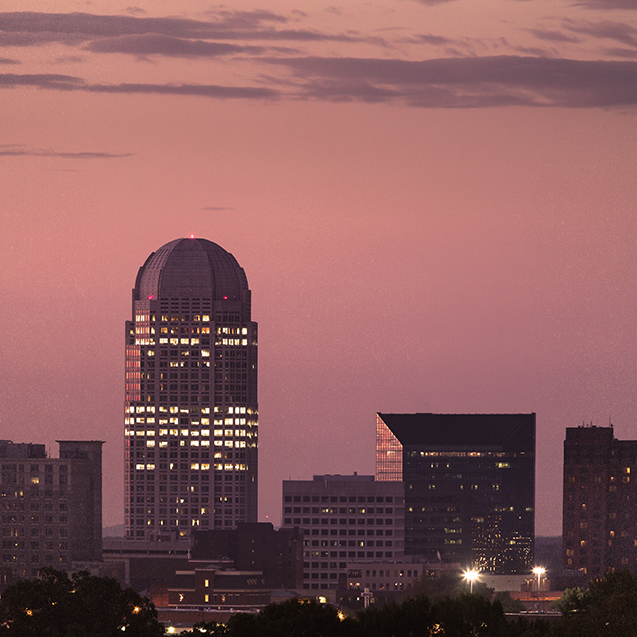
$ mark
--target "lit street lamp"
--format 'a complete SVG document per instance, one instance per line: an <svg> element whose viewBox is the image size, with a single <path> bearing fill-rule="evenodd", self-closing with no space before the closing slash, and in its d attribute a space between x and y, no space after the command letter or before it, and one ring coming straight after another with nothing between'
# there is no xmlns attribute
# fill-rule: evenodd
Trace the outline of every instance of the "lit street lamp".
<svg viewBox="0 0 637 637"><path fill-rule="evenodd" d="M535 567L532 572L536 575L538 580L537 586L538 602L538 612L540 612L540 595L541 577L546 573L546 569L542 567Z"/></svg>
<svg viewBox="0 0 637 637"><path fill-rule="evenodd" d="M479 572L474 569L463 572L463 577L465 580L470 582L470 593L473 594L473 587L474 581L477 581L479 577Z"/></svg>

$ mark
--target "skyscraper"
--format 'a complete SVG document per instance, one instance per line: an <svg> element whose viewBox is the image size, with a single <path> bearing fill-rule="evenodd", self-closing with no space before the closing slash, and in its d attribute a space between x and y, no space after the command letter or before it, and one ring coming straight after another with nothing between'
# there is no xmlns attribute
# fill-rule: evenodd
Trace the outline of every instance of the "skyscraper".
<svg viewBox="0 0 637 637"><path fill-rule="evenodd" d="M132 320L126 322L125 475L125 525L128 538L155 539L175 534L187 538L194 529L231 528L239 522L257 521L257 324L251 320L251 295L245 273L232 254L206 239L187 238L171 241L151 254L138 272L133 293Z"/></svg>
<svg viewBox="0 0 637 637"><path fill-rule="evenodd" d="M535 414L377 414L377 480L403 481L405 490L405 555L422 555L430 561L441 559L497 574L527 573L533 562L534 535L535 463Z"/></svg>

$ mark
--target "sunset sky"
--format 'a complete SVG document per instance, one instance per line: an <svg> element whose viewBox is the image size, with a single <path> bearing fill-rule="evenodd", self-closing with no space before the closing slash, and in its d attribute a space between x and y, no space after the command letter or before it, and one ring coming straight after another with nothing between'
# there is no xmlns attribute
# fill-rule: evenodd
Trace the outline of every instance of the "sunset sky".
<svg viewBox="0 0 637 637"><path fill-rule="evenodd" d="M247 273L260 335L260 519L279 523L282 479L310 479L315 473L374 473L375 412L537 412L537 535L561 534L562 446L566 426L614 423L617 438L637 439L637 286L637 0L349 0L345 3L238 0L230 5L160 0L129 1L2 0L0 7L0 363L0 437L18 442L45 442L56 456L56 438L105 440L104 524L123 524L123 436L124 322L131 317L131 292L137 271L150 253L170 240L192 234L215 241L234 255Z"/></svg>

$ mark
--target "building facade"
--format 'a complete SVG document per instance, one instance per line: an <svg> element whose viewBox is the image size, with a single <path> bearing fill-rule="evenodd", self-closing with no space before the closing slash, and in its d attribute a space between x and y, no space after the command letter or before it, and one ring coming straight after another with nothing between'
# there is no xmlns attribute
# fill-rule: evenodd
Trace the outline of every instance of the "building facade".
<svg viewBox="0 0 637 637"><path fill-rule="evenodd" d="M102 476L101 469L102 441L59 441L59 458L47 458L44 445L0 441L0 460L2 468L0 494L0 506L2 510L2 567L14 579L37 576L39 569L46 566L62 570L73 570L73 562L92 562L101 560L102 536Z"/></svg>
<svg viewBox="0 0 637 637"><path fill-rule="evenodd" d="M244 270L230 253L208 240L191 238L173 240L150 255L138 273L133 294L132 320L126 323L125 470L125 537L139 539L189 537L194 529L233 528L238 522L257 521L257 324L251 320L251 294Z"/></svg>
<svg viewBox="0 0 637 637"><path fill-rule="evenodd" d="M402 481L405 491L405 554L419 556L428 561L455 562L487 572L503 574L528 572L533 563L535 492L535 414L460 415L456 414L379 414L377 418L377 481Z"/></svg>
<svg viewBox="0 0 637 637"><path fill-rule="evenodd" d="M205 531L197 531L192 538L191 564L223 564L229 562L232 568L241 571L261 571L268 588L275 589L285 588L292 589L302 586L303 546L297 528L274 529L271 523L239 523L235 529L221 529Z"/></svg>
<svg viewBox="0 0 637 637"><path fill-rule="evenodd" d="M637 572L637 445L637 441L623 441L615 439L612 427L567 427L564 446L563 517L563 568L578 570L591 577L626 568Z"/></svg>
<svg viewBox="0 0 637 637"><path fill-rule="evenodd" d="M303 545L303 588L317 590L338 589L339 577L346 577L349 562L371 560L401 560L404 552L404 497L402 483L376 482L374 476L351 475L317 475L310 481L283 481L283 528L299 527Z"/></svg>

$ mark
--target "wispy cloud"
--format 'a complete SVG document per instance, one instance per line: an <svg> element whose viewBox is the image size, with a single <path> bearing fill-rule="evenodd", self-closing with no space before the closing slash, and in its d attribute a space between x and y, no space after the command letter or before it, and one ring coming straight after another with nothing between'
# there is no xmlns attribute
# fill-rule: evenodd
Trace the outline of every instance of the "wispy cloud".
<svg viewBox="0 0 637 637"><path fill-rule="evenodd" d="M14 144L0 144L0 156L8 156L12 157L27 156L56 157L68 159L103 159L124 158L132 156L132 153L124 153L88 152L74 152L56 151L47 149L29 148L25 146Z"/></svg>
<svg viewBox="0 0 637 637"><path fill-rule="evenodd" d="M552 42L567 43L576 43L580 42L580 38L567 34L562 31L551 30L547 29L536 28L527 30L539 39Z"/></svg>
<svg viewBox="0 0 637 637"><path fill-rule="evenodd" d="M210 21L171 17L142 17L127 15L96 15L85 13L56 14L52 13L24 12L0 13L0 46L34 46L56 42L71 46L83 45L88 50L99 52L115 52L120 53L201 56L219 55L238 52L206 40L291 41L323 41L356 42L365 39L355 34L331 34L307 29L279 28L289 24L292 19L267 11L224 11L213 13Z"/></svg>
<svg viewBox="0 0 637 637"><path fill-rule="evenodd" d="M323 58L319 57L271 60L273 64L288 66L299 83L299 93L309 98L338 101L401 102L420 107L447 108L489 107L506 105L580 107L612 107L637 105L637 63L624 61L584 61L531 57L505 56L437 59L413 62L397 60L341 58Z"/></svg>
<svg viewBox="0 0 637 637"><path fill-rule="evenodd" d="M637 10L637 2L634 0L579 0L574 2L574 6L580 6L592 9L601 10L625 9L630 10Z"/></svg>
<svg viewBox="0 0 637 637"><path fill-rule="evenodd" d="M17 65L21 64L21 62L17 60L8 58L0 58L0 64L9 65Z"/></svg>
<svg viewBox="0 0 637 637"><path fill-rule="evenodd" d="M637 29L631 25L623 22L609 21L589 22L591 21L575 21L567 18L564 22L564 27L573 32L587 35L599 39L608 39L616 41L629 46L637 47Z"/></svg>
<svg viewBox="0 0 637 637"><path fill-rule="evenodd" d="M159 55L177 57L217 57L225 55L243 54L258 55L264 53L264 48L259 46L244 46L220 42L211 42L199 40L189 40L157 34L142 34L140 35L128 35L95 40L87 44L84 48L89 51L103 53L123 53L141 56L152 55Z"/></svg>
<svg viewBox="0 0 637 637"><path fill-rule="evenodd" d="M65 91L80 91L100 93L178 95L207 97L222 99L273 99L280 96L280 92L274 89L257 87L241 87L214 85L190 84L139 84L131 83L109 84L92 84L74 76L51 74L0 74L0 89L30 86L43 89Z"/></svg>
<svg viewBox="0 0 637 637"><path fill-rule="evenodd" d="M211 211L230 211L235 210L235 208L229 207L228 207L227 207L205 206L207 207L202 207L202 210Z"/></svg>

